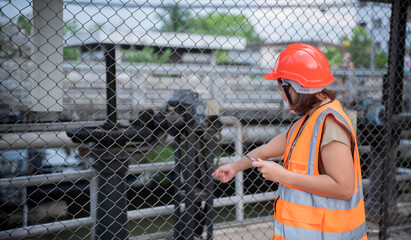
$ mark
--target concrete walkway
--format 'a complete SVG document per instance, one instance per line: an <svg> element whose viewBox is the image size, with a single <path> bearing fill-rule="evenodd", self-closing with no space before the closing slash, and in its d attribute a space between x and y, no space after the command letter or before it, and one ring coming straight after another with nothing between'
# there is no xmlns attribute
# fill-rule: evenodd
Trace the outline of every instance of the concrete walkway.
<svg viewBox="0 0 411 240"><path fill-rule="evenodd" d="M273 221L268 221L266 222L262 222L254 224L245 224L240 226L236 226L231 228L227 228L215 230L213 234L215 240L246 240L257 239L255 240L271 239L273 235Z"/></svg>

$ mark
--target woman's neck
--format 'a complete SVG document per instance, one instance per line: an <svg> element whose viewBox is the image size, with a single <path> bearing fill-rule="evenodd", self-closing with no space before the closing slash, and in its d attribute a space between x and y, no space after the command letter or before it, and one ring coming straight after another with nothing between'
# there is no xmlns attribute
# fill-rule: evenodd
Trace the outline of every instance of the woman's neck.
<svg viewBox="0 0 411 240"><path fill-rule="evenodd" d="M321 106L331 101L331 99L329 98L324 98L326 99L321 99L323 100L313 105L313 107L310 111L309 109L308 115L310 116Z"/></svg>

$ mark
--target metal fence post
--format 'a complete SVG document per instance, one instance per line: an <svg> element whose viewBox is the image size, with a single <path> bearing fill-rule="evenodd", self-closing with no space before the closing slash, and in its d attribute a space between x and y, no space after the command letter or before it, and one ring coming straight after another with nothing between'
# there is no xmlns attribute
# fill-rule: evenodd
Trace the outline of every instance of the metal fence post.
<svg viewBox="0 0 411 240"><path fill-rule="evenodd" d="M207 154L205 157L205 162L204 162L206 169L205 174L206 172L206 177L202 176L206 180L205 187L206 191L205 208L204 213L205 211L205 223L207 234L207 240L213 240L213 233L214 211L213 207L214 191L215 187L213 181L207 176L211 176L212 172L214 172L214 160L215 156L214 151L217 147L217 142L215 139L215 135L219 132L215 129L209 128L208 131L209 136L209 140L206 144Z"/></svg>
<svg viewBox="0 0 411 240"><path fill-rule="evenodd" d="M396 204L392 204L395 197L395 193L396 159L395 151L399 145L401 128L393 126L394 122L392 120L394 115L401 113L402 109L402 94L404 74L405 38L406 27L407 19L407 11L408 1L403 1L397 0L392 2L392 6L390 24L391 25L389 47L388 70L387 76L384 80L383 87L383 96L382 100L386 109L386 120L384 125L385 141L383 141L384 146L382 148L384 157L382 166L381 185L380 189L382 205L380 209L379 234L379 239L387 239L387 232L388 226L393 223L389 218L388 213L393 214L392 207L396 212Z"/></svg>
<svg viewBox="0 0 411 240"><path fill-rule="evenodd" d="M98 186L96 210L96 220L93 234L96 240L116 239L121 240L128 239L129 234L127 228L127 205L125 176L128 169L128 160L130 157L129 153L125 150L121 148L110 148L110 150L103 146L97 145L91 146L90 149L94 158L92 166L97 176L97 182Z"/></svg>
<svg viewBox="0 0 411 240"><path fill-rule="evenodd" d="M235 179L235 185L236 195L241 199L237 202L236 207L236 220L239 221L245 220L244 219L244 172L240 172L236 174ZM236 155L236 159L240 159L243 155L243 148L242 141L243 143L242 130L242 126L241 122L237 119L235 119L237 127L236 140L242 144L237 144L235 145Z"/></svg>
<svg viewBox="0 0 411 240"><path fill-rule="evenodd" d="M93 222L93 227L90 234L91 234L91 239L96 239L95 230L94 230L96 225L97 219L97 209L98 197L97 199L98 191L98 175L96 171L92 170L92 177L90 181L90 217L92 218Z"/></svg>
<svg viewBox="0 0 411 240"><path fill-rule="evenodd" d="M116 125L117 119L117 113L116 109L117 105L116 92L116 60L115 55L116 57L115 45L107 45L105 54L106 68L106 85L107 83L106 91L107 105L106 103L107 109L107 120L106 124L107 130L111 128Z"/></svg>

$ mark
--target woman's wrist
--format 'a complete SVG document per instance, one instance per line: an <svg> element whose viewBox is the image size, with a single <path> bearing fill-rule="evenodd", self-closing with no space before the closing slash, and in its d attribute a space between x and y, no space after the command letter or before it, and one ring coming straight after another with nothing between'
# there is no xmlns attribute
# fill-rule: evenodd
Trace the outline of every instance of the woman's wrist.
<svg viewBox="0 0 411 240"><path fill-rule="evenodd" d="M288 170L284 169L283 176L283 180L284 184L291 185L293 185L295 177L296 177L296 173Z"/></svg>
<svg viewBox="0 0 411 240"><path fill-rule="evenodd" d="M236 174L249 168L253 166L251 165L252 161L245 157L242 157L242 158L234 162L230 163L231 167L235 172Z"/></svg>

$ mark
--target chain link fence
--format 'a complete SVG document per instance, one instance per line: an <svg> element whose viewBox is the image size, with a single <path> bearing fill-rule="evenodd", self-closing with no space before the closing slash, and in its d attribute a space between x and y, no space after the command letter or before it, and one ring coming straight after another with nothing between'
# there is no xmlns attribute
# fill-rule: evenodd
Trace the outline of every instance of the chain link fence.
<svg viewBox="0 0 411 240"><path fill-rule="evenodd" d="M411 57L409 13L409 1L361 1L351 0L329 1L146 1L94 1L36 0L14 1L0 0L0 107L0 239L271 239L273 231L273 203L278 185L264 179L255 168L239 173L230 183L221 183L210 176L218 166L236 160L245 153L267 142L274 136L287 130L296 117L286 111L275 82L264 80L263 75L271 71L278 54L290 43L302 42L317 46L327 56L336 80L329 88L335 91L356 128L363 174L368 235L369 239L411 239L411 144L410 140L411 100Z"/></svg>

